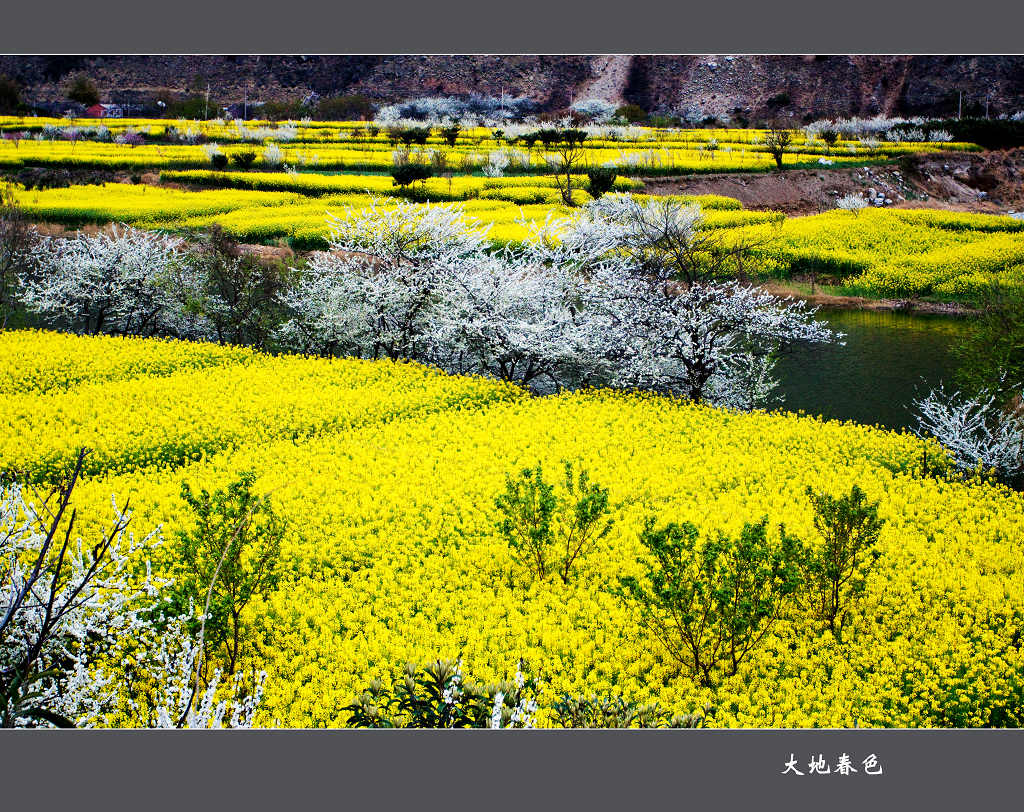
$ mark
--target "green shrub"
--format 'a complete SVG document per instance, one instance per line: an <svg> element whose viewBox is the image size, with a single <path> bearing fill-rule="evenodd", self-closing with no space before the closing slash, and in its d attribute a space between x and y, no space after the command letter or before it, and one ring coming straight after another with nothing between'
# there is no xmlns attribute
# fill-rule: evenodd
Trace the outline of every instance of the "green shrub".
<svg viewBox="0 0 1024 812"><path fill-rule="evenodd" d="M440 129L440 137L447 143L449 147L455 147L461 128L457 122Z"/></svg>
<svg viewBox="0 0 1024 812"><path fill-rule="evenodd" d="M555 144L561 140L560 132L557 129L549 128L538 130L537 137L542 143L546 149L550 149Z"/></svg>
<svg viewBox="0 0 1024 812"><path fill-rule="evenodd" d="M372 116L374 111L373 105L367 97L360 94L348 94L320 100L316 106L316 118L321 120L336 121L366 119Z"/></svg>
<svg viewBox="0 0 1024 812"><path fill-rule="evenodd" d="M211 164L215 170L222 170L226 169L229 160L227 155L220 152L215 152L210 157Z"/></svg>
<svg viewBox="0 0 1024 812"><path fill-rule="evenodd" d="M193 492L187 482L182 485L182 498L193 513L195 522L191 529L178 531L175 551L182 570L173 587L173 602L183 607L191 605L201 617L207 604L205 624L201 619L194 621L195 631L202 629L203 648L218 657L225 673L233 673L246 656L245 643L252 636L246 633L243 612L254 597L268 595L277 587L279 555L288 526L275 512L268 497L252 493L256 475L245 471L225 490Z"/></svg>
<svg viewBox="0 0 1024 812"><path fill-rule="evenodd" d="M483 684L463 678L461 660L438 660L425 666L409 663L391 688L387 688L381 680L376 680L345 709L350 715L345 722L348 727L371 728L420 728L431 729L509 727L531 727L536 706L537 683L524 673L525 667L521 662L514 680Z"/></svg>
<svg viewBox="0 0 1024 812"><path fill-rule="evenodd" d="M716 673L724 668L729 676L734 675L745 656L762 640L776 621L786 612L801 586L800 574L801 542L781 528L779 543L769 542L766 517L756 524L745 524L738 538L732 539L721 533L700 543L697 528L689 523L671 523L659 529L649 520L639 540L650 554L642 577L622 576L614 592L636 608L641 625L663 644L668 653L705 686L714 686Z"/></svg>
<svg viewBox="0 0 1024 812"><path fill-rule="evenodd" d="M404 188L415 182L424 181L433 176L433 171L431 167L424 164L410 162L391 167L390 173L393 179L393 185Z"/></svg>
<svg viewBox="0 0 1024 812"><path fill-rule="evenodd" d="M425 145L430 135L431 131L429 127L409 127L407 128L395 128L395 135L404 145L409 146L414 143L420 145Z"/></svg>
<svg viewBox="0 0 1024 812"><path fill-rule="evenodd" d="M249 169L253 166L257 156L255 152L251 150L244 150L246 151L237 152L231 155L231 159L240 169Z"/></svg>
<svg viewBox="0 0 1024 812"><path fill-rule="evenodd" d="M100 102L100 96L98 91L93 82L85 76L79 76L72 83L67 94L68 99L90 107Z"/></svg>
<svg viewBox="0 0 1024 812"><path fill-rule="evenodd" d="M616 169L609 167L600 167L588 170L588 191L595 199L599 198L613 188L617 176Z"/></svg>
<svg viewBox="0 0 1024 812"><path fill-rule="evenodd" d="M884 523L877 515L878 502L870 503L861 489L854 485L850 493L837 499L826 493L816 493L809 487L806 492L815 511L814 523L823 543L805 552L802 567L813 613L839 640L853 606L864 593L867 577L880 555L874 547Z"/></svg>
<svg viewBox="0 0 1024 812"><path fill-rule="evenodd" d="M18 112L22 104L21 97L21 87L17 82L6 75L0 75L0 114L14 114Z"/></svg>
<svg viewBox="0 0 1024 812"><path fill-rule="evenodd" d="M1009 401L1020 392L1020 387L1024 382L1024 289L1012 284L1001 284L994 278L991 287L981 296L981 314L968 321L968 326L952 349L959 364L956 377L963 388L971 395L986 391L994 393L1004 402Z"/></svg>
<svg viewBox="0 0 1024 812"><path fill-rule="evenodd" d="M506 490L496 498L495 505L503 516L497 528L509 545L516 561L542 580L556 572L565 584L569 582L575 562L610 532L614 521L606 515L610 514L609 491L590 481L588 472L581 468L577 475L571 462L565 462L562 494L556 495L554 486L545 481L541 465L522 470L518 478L506 477Z"/></svg>
<svg viewBox="0 0 1024 812"><path fill-rule="evenodd" d="M615 116L628 122L633 124L642 122L647 119L647 112L640 106L636 104L626 104L619 107L616 111Z"/></svg>

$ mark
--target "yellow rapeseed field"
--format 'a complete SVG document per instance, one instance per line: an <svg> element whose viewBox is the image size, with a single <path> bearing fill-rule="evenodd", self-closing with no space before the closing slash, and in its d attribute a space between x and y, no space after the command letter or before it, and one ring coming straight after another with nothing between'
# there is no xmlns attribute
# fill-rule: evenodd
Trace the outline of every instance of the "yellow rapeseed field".
<svg viewBox="0 0 1024 812"><path fill-rule="evenodd" d="M269 677L260 722L290 726L340 725L351 698L374 677L391 678L406 660L462 656L472 676L485 680L512 673L521 656L541 678L547 700L563 693L616 693L683 711L713 705L715 726L863 726L984 725L1020 721L1023 656L1015 635L1024 606L1024 502L1020 494L985 484L945 481L920 475L921 456L940 452L909 435L783 413L736 414L649 395L595 391L534 398L499 382L447 376L412 364L267 357L168 342L70 338L21 330L5 334L0 345L4 434L0 468L24 467L46 478L83 442L96 448L90 474L75 492L85 535L108 519L110 494L135 505L135 533L160 525L167 540L192 521L180 496L181 483L222 488L247 469L291 526L282 554L285 577L276 593L248 608ZM842 647L799 612L775 627L762 646L714 689L699 687L672 662L607 588L620 575L639 572L639 531L647 515L732 532L764 515L809 542L816 540L805 486L839 494L857 483L880 505L882 555ZM493 501L508 473L540 462L552 472L562 460L580 460L611 493L617 523L569 584L535 582L516 566L495 527ZM58 346L66 356L89 358L78 381L56 367L27 378L14 357L47 358ZM155 566L174 574L173 548L165 543Z"/></svg>

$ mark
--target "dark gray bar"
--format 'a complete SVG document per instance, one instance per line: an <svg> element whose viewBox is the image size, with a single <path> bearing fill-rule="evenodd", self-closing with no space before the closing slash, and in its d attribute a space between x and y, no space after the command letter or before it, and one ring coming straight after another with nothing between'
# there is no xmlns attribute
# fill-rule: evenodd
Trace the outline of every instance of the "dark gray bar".
<svg viewBox="0 0 1024 812"><path fill-rule="evenodd" d="M345 53L811 53L920 53L984 54L1019 53L1023 4L996 0L975 0L968 4L951 0L861 0L857 4L824 3L819 0L730 0L728 4L645 0L522 0L501 4L454 0L325 3L320 0L250 0L244 4L194 0L142 3L126 0L48 0L42 3L5 2L0 25L0 52L61 54L150 53L288 54Z"/></svg>
<svg viewBox="0 0 1024 812"><path fill-rule="evenodd" d="M166 809L508 809L621 810L644 809L722 809L934 810L976 808L1005 801L1009 809L1019 808L1024 735L1017 731L711 731L286 731L246 732L13 731L0 734L0 797L4 809L43 808ZM829 774L814 774L809 765L820 757ZM844 753L855 772L837 770Z"/></svg>

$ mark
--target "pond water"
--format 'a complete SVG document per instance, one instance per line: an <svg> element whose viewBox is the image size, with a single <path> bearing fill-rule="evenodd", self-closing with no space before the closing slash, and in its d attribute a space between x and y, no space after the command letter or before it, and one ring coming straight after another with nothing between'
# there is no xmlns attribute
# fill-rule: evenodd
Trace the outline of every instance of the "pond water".
<svg viewBox="0 0 1024 812"><path fill-rule="evenodd" d="M785 399L783 408L793 411L801 410L827 418L844 419L896 429L907 428L914 424L910 403L941 381L951 382L956 365L950 349L967 327L965 320L951 317L868 311L820 310L817 317L846 335L845 346L802 347L783 357L775 370Z"/></svg>

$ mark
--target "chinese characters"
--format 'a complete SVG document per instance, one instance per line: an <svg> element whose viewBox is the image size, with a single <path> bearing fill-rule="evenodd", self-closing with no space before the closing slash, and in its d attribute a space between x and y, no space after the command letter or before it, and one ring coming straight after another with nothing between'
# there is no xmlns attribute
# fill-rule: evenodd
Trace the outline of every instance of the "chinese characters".
<svg viewBox="0 0 1024 812"><path fill-rule="evenodd" d="M849 754L844 752L833 763L827 762L823 754L812 755L806 765L805 769L801 770L795 754L791 753L785 764L782 775L791 774L799 776L810 775L824 775L835 774L843 776L848 776L852 774L875 775L883 775L883 769L876 754L872 753L865 758L858 762L859 767L854 765L854 761Z"/></svg>

